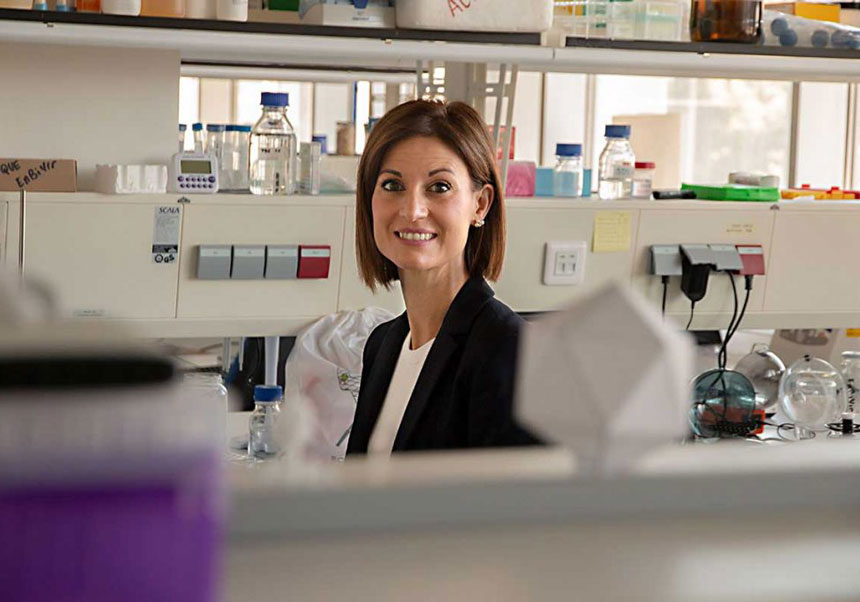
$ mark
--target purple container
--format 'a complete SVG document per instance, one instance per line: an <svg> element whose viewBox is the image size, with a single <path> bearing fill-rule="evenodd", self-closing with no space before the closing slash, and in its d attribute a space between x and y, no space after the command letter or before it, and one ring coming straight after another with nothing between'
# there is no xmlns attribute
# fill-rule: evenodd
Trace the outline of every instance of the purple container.
<svg viewBox="0 0 860 602"><path fill-rule="evenodd" d="M89 479L85 482L41 484L0 489L0 599L18 602L128 602L159 601L212 602L216 599L222 517L218 458L213 454L202 458L179 460L171 459L171 467L154 475L116 481Z"/></svg>

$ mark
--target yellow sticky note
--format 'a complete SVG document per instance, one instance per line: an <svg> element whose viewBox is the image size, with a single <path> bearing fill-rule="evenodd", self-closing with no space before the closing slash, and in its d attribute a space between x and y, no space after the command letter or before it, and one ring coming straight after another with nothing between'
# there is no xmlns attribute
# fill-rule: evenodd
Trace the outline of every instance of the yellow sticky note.
<svg viewBox="0 0 860 602"><path fill-rule="evenodd" d="M852 338L860 338L860 328L853 328L849 329L846 329L846 336Z"/></svg>
<svg viewBox="0 0 860 602"><path fill-rule="evenodd" d="M630 211L599 211L596 215L594 220L593 253L627 251L631 248L631 231L632 217Z"/></svg>

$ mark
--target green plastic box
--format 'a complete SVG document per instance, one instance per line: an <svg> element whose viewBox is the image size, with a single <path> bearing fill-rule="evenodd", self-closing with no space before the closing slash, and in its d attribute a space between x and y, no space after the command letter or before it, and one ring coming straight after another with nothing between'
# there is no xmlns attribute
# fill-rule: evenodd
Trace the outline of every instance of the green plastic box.
<svg viewBox="0 0 860 602"><path fill-rule="evenodd" d="M695 191L698 200L733 201L770 202L779 201L780 196L779 188L747 186L732 184L711 186L705 185L682 184L680 189Z"/></svg>

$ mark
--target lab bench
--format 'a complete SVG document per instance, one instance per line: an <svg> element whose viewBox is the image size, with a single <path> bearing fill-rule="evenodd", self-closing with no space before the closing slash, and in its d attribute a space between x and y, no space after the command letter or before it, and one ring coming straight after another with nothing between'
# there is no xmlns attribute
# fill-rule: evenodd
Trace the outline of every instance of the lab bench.
<svg viewBox="0 0 860 602"><path fill-rule="evenodd" d="M277 591L290 592L290 599L327 600L345 597L355 600L468 600L482 598L502 601L571 599L712 600L747 598L790 600L850 600L860 591L860 571L855 570L860 544L860 439L812 441L772 446L746 443L665 447L639 460L628 475L603 478L577 476L576 461L563 449L400 455L387 459L350 460L309 469L278 461L252 466L230 466L231 502L224 587L230 602Z"/></svg>

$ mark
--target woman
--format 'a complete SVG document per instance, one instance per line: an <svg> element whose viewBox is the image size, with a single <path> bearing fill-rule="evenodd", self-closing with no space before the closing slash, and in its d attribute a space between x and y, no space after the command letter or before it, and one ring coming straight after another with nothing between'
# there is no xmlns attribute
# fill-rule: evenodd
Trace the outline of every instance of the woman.
<svg viewBox="0 0 860 602"><path fill-rule="evenodd" d="M400 280L406 313L375 328L365 345L361 386L347 454L388 454L400 451L523 445L538 441L514 423L512 411L518 335L523 320L497 299L483 278L498 279L502 266L505 243L505 215L494 149L484 122L470 106L457 102L447 104L422 100L404 103L389 112L375 125L361 160L358 173L356 239L358 262L362 280L372 289Z"/></svg>

